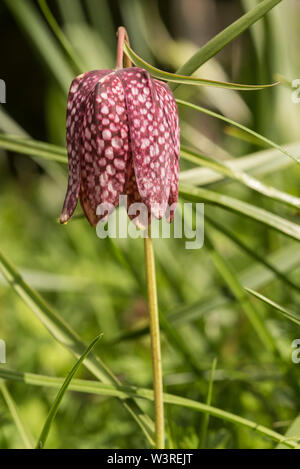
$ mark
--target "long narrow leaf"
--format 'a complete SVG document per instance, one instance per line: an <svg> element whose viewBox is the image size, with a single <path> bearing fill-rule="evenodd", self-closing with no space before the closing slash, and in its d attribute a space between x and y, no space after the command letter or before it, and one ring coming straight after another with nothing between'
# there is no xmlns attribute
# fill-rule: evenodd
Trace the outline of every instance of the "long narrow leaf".
<svg viewBox="0 0 300 469"><path fill-rule="evenodd" d="M264 266L269 270L280 280L288 286L293 289L300 294L300 285L296 284L288 278L287 274L282 272L267 260L264 256L260 255L253 249L252 249L247 245L231 231L228 230L225 226L220 224L206 213L205 218L214 228L229 239L238 246L241 250L245 252L251 257Z"/></svg>
<svg viewBox="0 0 300 469"><path fill-rule="evenodd" d="M236 275L222 257L215 247L210 237L206 231L205 243L207 248L216 268L235 297L248 318L257 335L266 349L272 352L276 351L276 344L260 316L247 297Z"/></svg>
<svg viewBox="0 0 300 469"><path fill-rule="evenodd" d="M42 297L27 284L17 270L11 264L0 251L0 269L6 279L13 289L21 298L44 325L56 340L72 352L75 357L79 358L85 350L86 346L81 340L77 333L44 301ZM85 361L85 366L100 380L105 383L115 383L120 384L119 380L101 359L92 353ZM125 407L140 426L151 444L153 443L152 434L154 428L152 420L142 412L134 401L122 401Z"/></svg>
<svg viewBox="0 0 300 469"><path fill-rule="evenodd" d="M209 415L207 412L203 417L200 435L199 442L199 448L204 450L206 441L207 435L207 431L209 423ZM210 376L207 395L206 404L210 406L212 401L213 385L215 372L217 363L216 357L213 361Z"/></svg>
<svg viewBox="0 0 300 469"><path fill-rule="evenodd" d="M67 160L66 151L61 147L32 140L26 139L19 137L0 134L0 147L14 152L39 157L43 159L54 161L61 163L67 164Z"/></svg>
<svg viewBox="0 0 300 469"><path fill-rule="evenodd" d="M198 69L202 65L216 54L253 24L259 20L282 0L263 0L256 6L222 31L209 41L201 48L184 64L178 69L176 73L186 75L190 75ZM174 90L178 85L171 85Z"/></svg>
<svg viewBox="0 0 300 469"><path fill-rule="evenodd" d="M203 166L219 172L225 176L229 177L238 181L255 191L264 195L272 199L280 202L297 209L300 209L300 198L281 191L271 186L265 184L255 178L240 170L232 169L224 162L220 162L212 158L190 150L183 146L181 146L180 152L181 156L197 165Z"/></svg>
<svg viewBox="0 0 300 469"><path fill-rule="evenodd" d="M85 67L78 57L74 50L72 45L61 29L51 11L48 5L46 0L38 0L39 5L44 15L52 30L61 44L68 54L71 59L78 74L85 72Z"/></svg>
<svg viewBox="0 0 300 469"><path fill-rule="evenodd" d="M182 184L180 188L182 196L192 200L204 201L221 206L228 209L257 220L295 239L300 240L300 230L299 226L283 218L273 214L267 211L236 199L204 189ZM19 138L15 139L10 136L0 135L0 147L6 148L26 154L39 156L46 159L58 161L62 163L67 163L66 151L62 147L58 147L41 142L29 141Z"/></svg>
<svg viewBox="0 0 300 469"><path fill-rule="evenodd" d="M248 91L255 90L259 90L277 85L279 82L269 84L255 85L250 85L234 83L225 82L193 77L189 77L182 75L174 74L169 72L163 71L149 64L136 54L130 47L127 43L124 43L124 51L130 59L135 65L140 67L146 70L154 77L158 79L176 83L191 85L213 86L215 87L239 90L244 90Z"/></svg>
<svg viewBox="0 0 300 469"><path fill-rule="evenodd" d="M249 154L239 158L228 159L225 164L234 170L248 171L255 176L271 174L277 171L286 169L292 165L294 161L288 158L284 158L279 150L269 149ZM180 172L180 180L183 182L199 185L211 184L222 181L225 177L221 174L206 168L194 168ZM300 144L296 142L285 145L288 150L289 151L300 157Z"/></svg>
<svg viewBox="0 0 300 469"><path fill-rule="evenodd" d="M252 430L279 443L281 443L290 448L298 447L296 441L290 440L285 440L284 436L272 430L257 423L221 409L186 398L172 394L164 393L164 402L170 404L205 413L220 419ZM122 400L131 398L139 398L153 401L154 397L153 390L130 386L104 384L94 381L74 379L68 388L68 390L107 396L116 397ZM0 367L0 377L9 380L9 379L19 381L36 386L44 386L58 388L62 385L64 379L29 373L21 373Z"/></svg>
<svg viewBox="0 0 300 469"><path fill-rule="evenodd" d="M67 153L64 147L14 135L0 134L0 148L4 148L24 154L31 155L35 155L38 157L60 162L67 165ZM227 160L225 165L229 167L234 171L250 171L256 174L267 174L277 170L287 168L293 161L281 157L280 152L276 150L271 149L250 154L240 158ZM203 185L218 182L224 178L224 175L212 170L211 169L194 169L180 172L180 180L190 183ZM296 142L287 145L288 148L296 154L300 152L300 144Z"/></svg>
<svg viewBox="0 0 300 469"><path fill-rule="evenodd" d="M300 326L300 316L298 316L294 313L270 299L259 293L249 288L245 288L245 290L254 296L278 311L286 318Z"/></svg>
<svg viewBox="0 0 300 469"><path fill-rule="evenodd" d="M40 449L44 448L47 438L54 420L59 408L61 402L75 374L79 368L82 363L92 350L102 335L98 335L91 343L84 352L72 368L68 374L61 387L51 407L47 418L40 435L38 441L36 449Z"/></svg>
<svg viewBox="0 0 300 469"><path fill-rule="evenodd" d="M210 204L216 205L241 215L257 221L276 230L281 233L290 237L298 241L300 240L300 226L285 219L268 211L250 204L226 195L217 193L206 189L193 187L182 183L179 190L182 197L186 200L198 202L206 202Z"/></svg>
<svg viewBox="0 0 300 469"><path fill-rule="evenodd" d="M261 141L278 150L284 154L298 163L300 163L300 158L296 157L283 148L279 145L267 138L261 135L245 126L234 121L219 114L202 107L189 102L178 99L175 99L177 103L193 109L201 112L224 121L239 128L261 140Z"/></svg>

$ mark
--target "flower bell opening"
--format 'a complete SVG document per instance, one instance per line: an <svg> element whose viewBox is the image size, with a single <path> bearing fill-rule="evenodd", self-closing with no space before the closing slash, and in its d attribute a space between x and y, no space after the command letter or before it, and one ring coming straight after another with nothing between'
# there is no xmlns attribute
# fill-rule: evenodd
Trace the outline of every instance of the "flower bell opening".
<svg viewBox="0 0 300 469"><path fill-rule="evenodd" d="M180 143L180 133L177 106L173 95L168 85L150 77L148 71L135 67L122 69L90 71L75 78L71 85L68 97L66 135L69 169L68 189L60 219L61 223L66 223L72 215L79 199L84 212L91 225L95 225L106 216L97 210L98 205L108 204L114 207L118 207L120 195L127 195L128 203L127 209L129 217L141 225L146 225L144 216L142 223L130 209L133 204L144 203L148 210L148 223L153 216L160 219L165 215L169 222L173 220L175 210L169 211L168 207L176 205L178 198L179 155Z"/></svg>

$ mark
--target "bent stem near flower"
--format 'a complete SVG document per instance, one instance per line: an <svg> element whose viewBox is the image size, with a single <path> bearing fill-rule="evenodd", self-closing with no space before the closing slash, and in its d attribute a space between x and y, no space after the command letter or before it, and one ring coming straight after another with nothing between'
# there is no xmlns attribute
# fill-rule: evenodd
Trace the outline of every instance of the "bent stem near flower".
<svg viewBox="0 0 300 469"><path fill-rule="evenodd" d="M131 67L132 63L130 59L125 54L125 59L124 56L124 42L128 43L129 46L129 40L126 29L122 26L118 28L117 34L118 38L117 51L116 65L116 69L122 69L123 67L123 57L124 59L124 64L125 62L125 67Z"/></svg>
<svg viewBox="0 0 300 469"><path fill-rule="evenodd" d="M162 368L161 357L160 334L156 281L154 253L151 235L151 228L149 227L148 235L144 239L146 271L146 276L148 296L148 303L150 327L151 345L153 369L154 394L155 416L155 440L157 449L164 449L165 442L164 429L163 387Z"/></svg>

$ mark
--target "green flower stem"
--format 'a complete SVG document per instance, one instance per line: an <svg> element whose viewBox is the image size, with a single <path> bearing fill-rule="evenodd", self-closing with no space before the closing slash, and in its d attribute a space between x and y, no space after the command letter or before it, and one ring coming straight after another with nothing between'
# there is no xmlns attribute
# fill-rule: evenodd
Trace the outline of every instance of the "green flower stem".
<svg viewBox="0 0 300 469"><path fill-rule="evenodd" d="M145 253L146 275L148 295L148 303L150 327L151 345L153 369L154 393L155 421L155 441L157 449L164 449L165 444L164 427L163 387L162 372L161 353L160 338L159 319L157 299L156 279L154 253L151 235L151 230L149 229L148 235L144 240Z"/></svg>
<svg viewBox="0 0 300 469"><path fill-rule="evenodd" d="M159 315L158 311L157 296L155 268L155 264L153 246L151 236L151 228L149 228L148 235L144 240L145 252L146 275L148 296L148 302L150 329L151 346L153 369L154 395L155 419L155 445L157 449L164 449L165 445L164 424L163 390L162 375L161 353L160 340ZM125 28L121 26L118 30L118 40L117 51L116 68L119 69L123 68L123 57L125 67L131 67L132 63L129 57L124 56L124 44L129 44L128 36Z"/></svg>

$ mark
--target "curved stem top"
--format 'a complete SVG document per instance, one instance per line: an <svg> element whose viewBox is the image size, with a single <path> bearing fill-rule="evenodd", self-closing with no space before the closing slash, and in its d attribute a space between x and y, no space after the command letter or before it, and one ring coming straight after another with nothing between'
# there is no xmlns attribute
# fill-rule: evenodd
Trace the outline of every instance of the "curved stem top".
<svg viewBox="0 0 300 469"><path fill-rule="evenodd" d="M122 26L121 25L118 29L117 33L118 39L117 50L116 65L116 69L122 69L124 64L126 68L132 66L132 63L130 59L129 59L126 55L124 59L124 42L125 42L129 45L130 45L128 35L126 29Z"/></svg>

